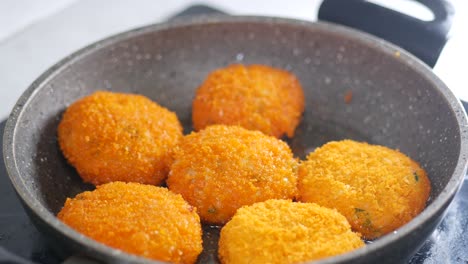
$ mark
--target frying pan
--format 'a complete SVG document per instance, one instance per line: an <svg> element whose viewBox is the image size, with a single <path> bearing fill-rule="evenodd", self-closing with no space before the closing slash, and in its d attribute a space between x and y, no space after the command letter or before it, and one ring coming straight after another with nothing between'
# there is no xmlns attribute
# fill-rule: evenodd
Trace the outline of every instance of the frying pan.
<svg viewBox="0 0 468 264"><path fill-rule="evenodd" d="M56 215L66 198L93 187L82 182L75 170L66 163L57 145L56 129L65 108L74 101L99 89L143 94L177 113L187 134L191 129L191 102L196 88L211 70L233 63L258 63L286 69L296 74L303 85L306 99L306 110L295 137L288 142L297 156L304 157L307 152L331 140L350 138L399 149L420 163L426 170L432 182L432 192L426 209L412 221L394 232L374 241L363 248L346 254L326 259L316 263L396 263L404 261L415 252L440 222L448 206L461 185L466 169L468 141L467 117L459 101L424 63L400 48L364 33L328 23L314 23L280 18L211 16L183 19L137 29L100 41L69 56L47 71L29 87L17 102L6 125L4 137L4 155L8 174L27 212L39 230L45 233L51 244L64 256L72 254L83 255L108 263L155 263L102 245L76 232L57 220ZM215 262L215 241L206 239L207 248L199 262ZM216 230L205 226L207 233L216 238ZM343 99L350 91L353 95L351 101Z"/></svg>

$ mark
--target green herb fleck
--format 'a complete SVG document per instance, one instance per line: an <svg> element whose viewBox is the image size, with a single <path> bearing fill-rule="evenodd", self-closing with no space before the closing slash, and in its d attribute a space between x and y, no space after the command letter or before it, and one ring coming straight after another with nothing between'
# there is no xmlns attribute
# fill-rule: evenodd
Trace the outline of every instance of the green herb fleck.
<svg viewBox="0 0 468 264"><path fill-rule="evenodd" d="M366 218L363 224L364 227L369 229L373 229L371 220L368 218Z"/></svg>
<svg viewBox="0 0 468 264"><path fill-rule="evenodd" d="M414 177L416 182L420 181L419 180L419 175L415 172L413 172Z"/></svg>
<svg viewBox="0 0 468 264"><path fill-rule="evenodd" d="M355 208L355 213L360 213L365 212L365 210L360 208Z"/></svg>
<svg viewBox="0 0 468 264"><path fill-rule="evenodd" d="M353 208L355 209L355 213L358 219L360 220L362 227L371 232L378 232L378 230L374 227L372 223L370 214L365 209L357 208Z"/></svg>
<svg viewBox="0 0 468 264"><path fill-rule="evenodd" d="M217 210L215 209L217 208L211 207L207 210L208 212L208 213L212 214L216 213Z"/></svg>

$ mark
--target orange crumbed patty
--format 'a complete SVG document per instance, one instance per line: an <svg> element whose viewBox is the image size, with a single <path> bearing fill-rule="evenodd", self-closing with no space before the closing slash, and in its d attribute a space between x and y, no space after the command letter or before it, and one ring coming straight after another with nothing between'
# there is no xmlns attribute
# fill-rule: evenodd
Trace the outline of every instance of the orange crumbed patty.
<svg viewBox="0 0 468 264"><path fill-rule="evenodd" d="M313 203L297 203L286 200L269 200L240 208L230 221L222 228L219 243L219 257L222 263L226 264L231 263L276 263L280 264L287 263L295 263L319 259L344 253L365 246L358 233L353 233L347 219L335 210L323 207Z"/></svg>
<svg viewBox="0 0 468 264"><path fill-rule="evenodd" d="M222 224L228 221L241 206L273 198L286 199L291 199L295 197L297 188L297 164L288 145L279 139L265 135L258 131L250 131L238 126L213 125L199 132L194 132L183 138L175 151L175 159L168 177L167 183L170 190L180 194L192 205L196 207L202 220L209 223Z"/></svg>
<svg viewBox="0 0 468 264"><path fill-rule="evenodd" d="M297 78L292 74L286 71L262 65L253 65L247 66L236 64L212 72L198 89L193 104L192 113L193 125L196 130L202 129L209 125L214 124L239 125L252 130L259 130L265 133L279 138L286 134L292 137L304 110L304 96L302 88Z"/></svg>
<svg viewBox="0 0 468 264"><path fill-rule="evenodd" d="M152 259L180 263L194 263L202 250L202 233L200 221L195 208L191 206L180 196L169 191L165 188L135 183L112 182L98 186L96 190L84 192L71 199L67 199L63 208L58 214L59 219L77 231L99 242L126 252Z"/></svg>
<svg viewBox="0 0 468 264"><path fill-rule="evenodd" d="M175 114L153 102L144 96L128 94L98 91L75 102L66 110L58 127L58 140L62 151L68 162L74 166L85 182L89 182L96 185L114 181L137 182L149 184L161 184L167 176L172 159L172 150L182 136L182 127Z"/></svg>
<svg viewBox="0 0 468 264"><path fill-rule="evenodd" d="M381 146L347 140L336 142L330 142L319 148L309 155L306 160L300 165L298 182L299 200L307 202L313 202L326 207L335 208L347 218L354 230L359 231L366 239L374 239L390 232L408 222L423 210L430 192L430 183L425 171L414 161L400 152Z"/></svg>

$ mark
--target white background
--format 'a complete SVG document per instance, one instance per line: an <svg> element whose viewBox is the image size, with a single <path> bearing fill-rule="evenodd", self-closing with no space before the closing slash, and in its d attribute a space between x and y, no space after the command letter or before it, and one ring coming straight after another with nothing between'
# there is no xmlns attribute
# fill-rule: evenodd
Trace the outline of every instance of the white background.
<svg viewBox="0 0 468 264"><path fill-rule="evenodd" d="M148 24L160 22L193 4L206 4L232 14L265 15L295 18L315 21L321 0L216 0L206 1L174 0L169 1L157 0L38 0L0 0L0 120L7 117L17 99L30 83L49 67L67 55L93 42L122 31ZM468 100L468 90L465 86L467 73L468 49L468 6L465 0L453 0L456 7L457 15L451 38L434 70L459 97ZM427 15L427 10L420 10L407 0L391 0L392 4L408 13L423 17Z"/></svg>

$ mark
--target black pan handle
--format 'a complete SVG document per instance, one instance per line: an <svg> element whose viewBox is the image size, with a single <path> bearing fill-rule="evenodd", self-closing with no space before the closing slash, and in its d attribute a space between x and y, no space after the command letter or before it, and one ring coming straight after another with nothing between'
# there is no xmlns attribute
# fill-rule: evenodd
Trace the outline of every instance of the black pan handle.
<svg viewBox="0 0 468 264"><path fill-rule="evenodd" d="M453 22L454 14L454 6L446 0L416 0L429 8L433 13L435 18L431 21L423 21L413 17L364 0L324 0L319 8L318 19L345 25L357 29L367 32L400 46L419 58L433 68L440 54L448 39L448 34Z"/></svg>
<svg viewBox="0 0 468 264"><path fill-rule="evenodd" d="M190 6L182 11L179 12L175 15L168 19L171 20L178 19L183 17L201 15L227 15L226 13L220 10L213 8L209 6L198 4Z"/></svg>

